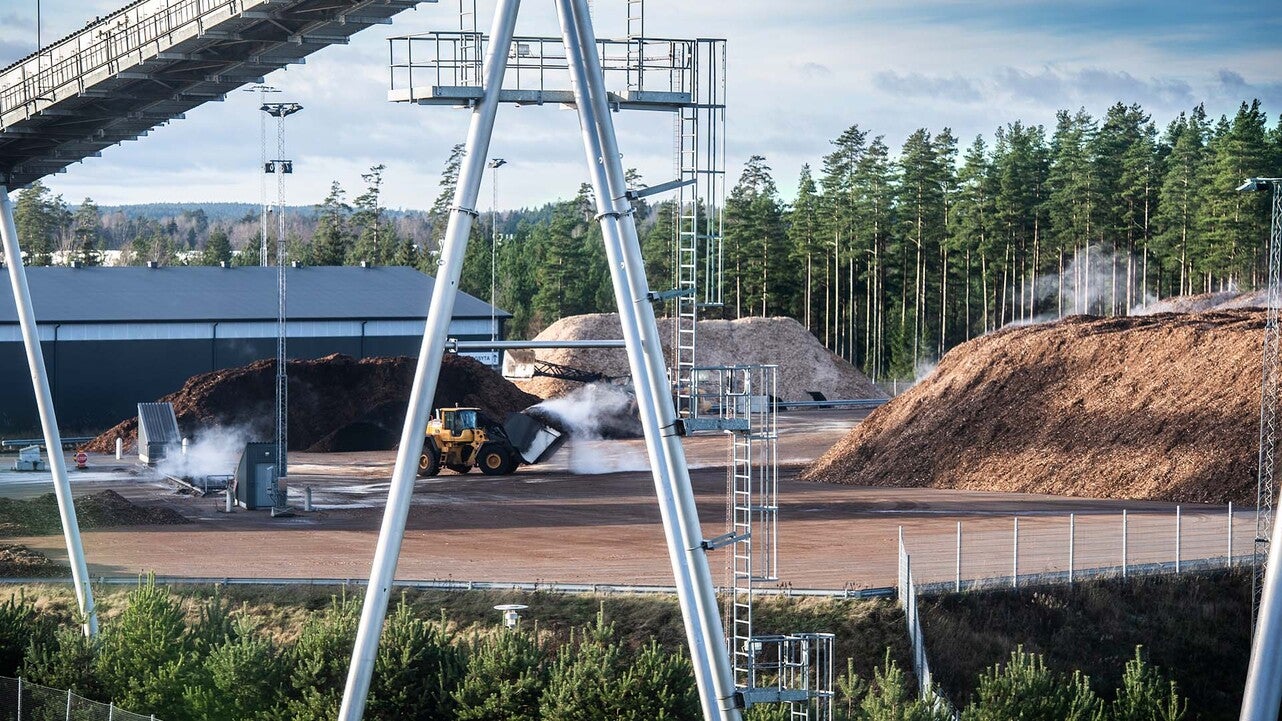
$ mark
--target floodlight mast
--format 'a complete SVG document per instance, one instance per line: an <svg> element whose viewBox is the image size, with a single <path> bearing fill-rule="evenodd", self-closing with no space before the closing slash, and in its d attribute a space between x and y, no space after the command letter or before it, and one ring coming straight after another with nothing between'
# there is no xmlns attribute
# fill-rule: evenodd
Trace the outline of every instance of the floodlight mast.
<svg viewBox="0 0 1282 721"><path fill-rule="evenodd" d="M1266 569L1254 630L1248 674L1240 717L1241 721L1277 721L1282 698L1282 554L1271 550L1272 517L1278 417L1280 336L1279 329L1279 306L1282 300L1282 178L1250 178L1236 189L1243 192L1272 191L1267 302L1261 398L1261 419L1257 508L1264 508L1264 513L1257 512L1256 556L1263 545L1267 553Z"/></svg>
<svg viewBox="0 0 1282 721"><path fill-rule="evenodd" d="M55 494L67 549L83 631L86 636L95 636L98 630L98 620L69 480L51 391L39 337L39 333L21 253L7 182L0 182L0 236L26 353L54 486Z"/></svg>

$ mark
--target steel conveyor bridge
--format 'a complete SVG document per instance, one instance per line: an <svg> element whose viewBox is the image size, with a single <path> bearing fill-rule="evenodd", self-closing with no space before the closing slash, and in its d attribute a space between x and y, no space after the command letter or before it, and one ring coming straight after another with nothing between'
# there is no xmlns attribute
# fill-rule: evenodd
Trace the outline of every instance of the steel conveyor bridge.
<svg viewBox="0 0 1282 721"><path fill-rule="evenodd" d="M428 0L138 0L116 12L91 22L83 28L0 71L0 182L14 190L128 139L132 140L206 102L222 100L230 90L261 81L264 75L287 65L303 63L306 56L328 46L347 43L350 35L372 25L390 24L394 15Z"/></svg>

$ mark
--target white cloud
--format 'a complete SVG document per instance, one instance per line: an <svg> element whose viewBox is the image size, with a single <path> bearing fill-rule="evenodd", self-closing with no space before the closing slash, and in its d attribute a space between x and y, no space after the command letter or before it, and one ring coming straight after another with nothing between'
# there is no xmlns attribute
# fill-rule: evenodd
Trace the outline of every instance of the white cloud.
<svg viewBox="0 0 1282 721"><path fill-rule="evenodd" d="M1203 99L1211 113L1232 112L1240 100L1259 95L1270 113L1282 111L1282 89L1268 70L1282 64L1278 47L1210 45L1186 26L1148 31L1140 18L1132 32L1086 33L1036 21L1014 28L1004 18L1010 3L901 2L832 0L688 2L649 0L646 30L660 36L729 38L729 173L732 181L749 154L766 154L784 193L789 194L802 163L818 164L833 137L855 122L895 148L915 127L950 128L964 140L1016 119L1050 125L1056 109L1082 106L1098 114L1116 100L1142 103L1159 123ZM354 191L361 170L385 162L390 205L425 208L436 195L438 174L451 146L466 137L467 112L445 108L408 106L386 102L387 35L455 27L452 0L398 15L395 26L376 26L355 37L350 45L331 48L267 79L307 108L287 121L288 154L299 161L287 191L290 201L319 202L335 178ZM104 203L162 200L254 200L258 194L258 119L253 96L235 92L225 103L205 105L142 141L108 150L49 183L71 199L90 195ZM575 114L554 108L502 108L491 154L509 160L500 177L500 205L532 205L573 194L586 175ZM615 113L626 165L638 167L650 183L672 176L672 126L670 117L649 113ZM125 0L46 0L48 35L70 32L94 14L103 14ZM550 3L528 3L519 32L559 34ZM600 35L622 35L624 2L595 0L595 15ZM1025 1L1016 7L1026 15L1050 4ZM7 43L22 39L0 32L0 63ZM484 23L494 2L481 0L480 15ZM965 22L951 22L948 13L965 12Z"/></svg>

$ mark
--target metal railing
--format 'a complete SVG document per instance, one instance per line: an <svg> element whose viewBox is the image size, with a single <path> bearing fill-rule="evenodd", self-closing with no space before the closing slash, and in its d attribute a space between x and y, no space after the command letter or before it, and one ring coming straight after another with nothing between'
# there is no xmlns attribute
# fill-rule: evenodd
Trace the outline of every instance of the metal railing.
<svg viewBox="0 0 1282 721"><path fill-rule="evenodd" d="M914 580L911 557L905 550L903 534L901 528L898 540L898 564L897 599L904 613L912 658L913 670L918 681L918 689L919 697L924 700L934 700L939 698L935 695L933 679L927 657L923 632L918 611L918 592Z"/></svg>
<svg viewBox="0 0 1282 721"><path fill-rule="evenodd" d="M16 721L158 721L156 716L133 713L117 708L114 704L97 702L77 695L71 691L51 688L28 682L20 678L0 677L0 707L5 710L5 719Z"/></svg>
<svg viewBox="0 0 1282 721"><path fill-rule="evenodd" d="M258 0L145 0L133 4L88 26L80 31L45 48L0 72L0 128L6 114L23 107L33 112L37 103L50 104L57 99L57 90L75 83L74 93L85 90L85 76L102 68L117 73L134 64L136 60L122 61L188 24L196 22L198 29L203 16L222 11L227 17L258 4ZM158 43L152 54L164 50Z"/></svg>
<svg viewBox="0 0 1282 721"><path fill-rule="evenodd" d="M1184 509L1178 505L1173 514L1168 510L1121 510L1117 513L996 515L955 522L955 533L941 532L942 524L907 529L917 561L914 569L918 591L925 593L955 592L970 589L1068 583L1091 578L1178 573L1252 564L1254 553L1254 510Z"/></svg>
<svg viewBox="0 0 1282 721"><path fill-rule="evenodd" d="M480 33L453 31L434 31L389 38L389 86L391 90L425 87L479 87L482 63L490 39ZM618 80L623 88L646 92L681 93L693 96L695 88L695 54L699 44L722 41L655 38L638 38L627 40L597 39L604 77L608 80ZM504 83L504 90L567 91L571 88L563 41L561 37L518 36L513 38Z"/></svg>

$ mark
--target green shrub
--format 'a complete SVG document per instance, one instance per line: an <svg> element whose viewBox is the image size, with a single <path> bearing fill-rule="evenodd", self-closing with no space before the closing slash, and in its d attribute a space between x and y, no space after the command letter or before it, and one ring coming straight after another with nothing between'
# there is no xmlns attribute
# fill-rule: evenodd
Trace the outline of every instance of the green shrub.
<svg viewBox="0 0 1282 721"><path fill-rule="evenodd" d="M126 709L147 711L163 718L176 719L183 717L183 690L190 683L199 664L182 608L169 592L157 586L150 576L128 595L127 605L120 616L103 626L94 665L96 677L107 697Z"/></svg>
<svg viewBox="0 0 1282 721"><path fill-rule="evenodd" d="M944 707L920 699L908 685L906 675L891 658L888 651L883 667L874 669L874 678L859 707L859 715L852 717L866 721L951 721L951 715Z"/></svg>
<svg viewBox="0 0 1282 721"><path fill-rule="evenodd" d="M365 717L389 721L412 719L426 721L435 719L448 720L454 718L452 693L466 673L463 656L445 629L445 623L430 623L415 616L403 598L385 623L375 665Z"/></svg>
<svg viewBox="0 0 1282 721"><path fill-rule="evenodd" d="M1178 693L1175 682L1166 680L1158 669L1146 663L1142 656L1142 647L1136 646L1134 659L1127 662L1121 685L1112 706L1112 717L1114 721L1180 721L1186 715L1187 703Z"/></svg>
<svg viewBox="0 0 1282 721"><path fill-rule="evenodd" d="M619 717L625 721L663 721L701 718L701 711L693 667L684 650L664 650L653 640L644 646L618 681L618 701L621 706Z"/></svg>
<svg viewBox="0 0 1282 721"><path fill-rule="evenodd" d="M487 636L473 641L467 663L467 671L460 685L453 694L456 705L456 717L461 721L537 721L539 717L539 699L547 683L547 672L543 651L535 639L525 632L513 629Z"/></svg>
<svg viewBox="0 0 1282 721"><path fill-rule="evenodd" d="M285 690L288 695L281 707L281 717L298 721L328 721L336 717L341 703L342 692L354 644L359 614L360 603L344 595L331 598L330 606L314 616L305 623L296 642L287 654L288 680Z"/></svg>
<svg viewBox="0 0 1282 721"><path fill-rule="evenodd" d="M248 721L271 718L269 711L277 702L284 679L284 670L279 652L270 639L257 633L249 616L241 616L232 626L226 638L210 649L193 683L185 689L184 695L188 718L198 721L218 721L229 719Z"/></svg>
<svg viewBox="0 0 1282 721"><path fill-rule="evenodd" d="M1048 670L1041 655L1025 653L1022 646L1013 651L1007 664L996 664L981 675L974 699L962 714L963 721L1006 721L1017 718L1029 721L1102 721L1104 717L1104 704L1091 688L1088 678L1075 671L1070 678Z"/></svg>
<svg viewBox="0 0 1282 721"><path fill-rule="evenodd" d="M26 655L21 673L24 678L38 684L59 689L69 689L78 694L90 698L104 698L105 694L95 672L97 650L98 646L96 640L87 638L78 625L60 627L47 639L33 641Z"/></svg>
<svg viewBox="0 0 1282 721"><path fill-rule="evenodd" d="M548 683L539 702L543 721L593 721L597 719L616 718L620 711L616 691L621 663L620 649L611 639L614 629L605 625L599 615L597 625L572 634L569 642L561 648L551 666Z"/></svg>
<svg viewBox="0 0 1282 721"><path fill-rule="evenodd" d="M23 665L28 649L34 644L41 645L51 641L55 627L47 617L40 615L33 604L20 594L10 596L4 603L0 603L0 675L11 677L17 675Z"/></svg>

